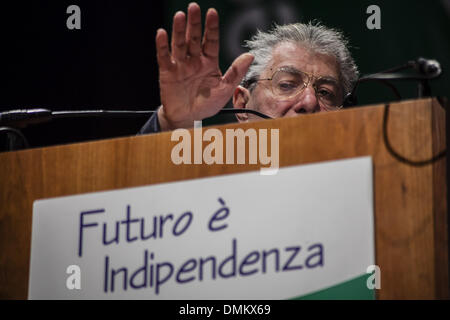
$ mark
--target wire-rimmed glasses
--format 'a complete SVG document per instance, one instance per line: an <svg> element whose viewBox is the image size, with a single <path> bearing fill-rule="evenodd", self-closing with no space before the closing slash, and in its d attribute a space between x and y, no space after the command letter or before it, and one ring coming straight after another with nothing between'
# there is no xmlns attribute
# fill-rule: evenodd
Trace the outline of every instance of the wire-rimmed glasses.
<svg viewBox="0 0 450 320"><path fill-rule="evenodd" d="M281 67L274 72L270 78L256 79L248 81L249 82L265 81L266 80L271 82L271 90L275 97L282 100L288 100L294 98L304 90L311 82L320 105L327 110L330 111L341 109L343 105L343 96L341 87L338 81L334 77L324 76L319 76L319 77L292 67Z"/></svg>

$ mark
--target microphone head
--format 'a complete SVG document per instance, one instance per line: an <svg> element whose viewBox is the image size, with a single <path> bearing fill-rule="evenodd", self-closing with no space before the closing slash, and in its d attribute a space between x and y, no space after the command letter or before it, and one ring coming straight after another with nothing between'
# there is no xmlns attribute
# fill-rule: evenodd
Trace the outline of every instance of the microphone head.
<svg viewBox="0 0 450 320"><path fill-rule="evenodd" d="M431 59L426 59L421 57L417 59L418 69L422 74L432 77L436 77L440 75L442 71L440 64L437 60Z"/></svg>

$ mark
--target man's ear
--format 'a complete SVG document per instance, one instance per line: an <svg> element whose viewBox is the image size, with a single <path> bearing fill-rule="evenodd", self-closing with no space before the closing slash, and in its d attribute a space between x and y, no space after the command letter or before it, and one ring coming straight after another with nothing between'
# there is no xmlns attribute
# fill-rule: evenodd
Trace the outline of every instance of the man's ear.
<svg viewBox="0 0 450 320"><path fill-rule="evenodd" d="M233 107L237 109L246 109L250 98L250 94L249 90L241 86L238 86L235 90L233 96ZM239 122L247 122L248 120L248 113L236 113L235 115Z"/></svg>

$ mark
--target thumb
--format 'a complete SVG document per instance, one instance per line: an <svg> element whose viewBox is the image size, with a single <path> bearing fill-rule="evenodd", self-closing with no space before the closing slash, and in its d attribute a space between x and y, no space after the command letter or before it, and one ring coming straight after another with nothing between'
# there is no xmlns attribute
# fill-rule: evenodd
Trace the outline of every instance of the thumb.
<svg viewBox="0 0 450 320"><path fill-rule="evenodd" d="M254 59L253 55L249 53L244 53L235 59L223 77L223 82L227 85L232 86L233 88L237 86L245 75Z"/></svg>

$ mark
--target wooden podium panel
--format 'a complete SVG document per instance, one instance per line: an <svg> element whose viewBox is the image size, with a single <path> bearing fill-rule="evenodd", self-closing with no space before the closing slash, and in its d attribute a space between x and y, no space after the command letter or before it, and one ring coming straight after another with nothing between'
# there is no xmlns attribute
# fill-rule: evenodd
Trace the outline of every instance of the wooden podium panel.
<svg viewBox="0 0 450 320"><path fill-rule="evenodd" d="M385 105L377 105L325 113L313 114L296 117L221 126L217 127L224 133L227 128L279 129L280 167L372 155L374 170L376 263L381 269L381 289L377 291L377 299L425 299L448 298L449 287L448 272L448 249L446 187L446 158L423 166L412 166L398 160L389 153L383 138L383 120ZM170 132L158 134L114 139L13 152L0 153L0 299L27 299L33 200L39 199L138 186L255 170L259 170L260 165L174 165L171 160L171 149L178 142L172 142ZM386 132L392 148L405 157L412 160L422 160L430 158L446 148L445 135L445 111L435 99L423 99L390 104L389 119Z"/></svg>

